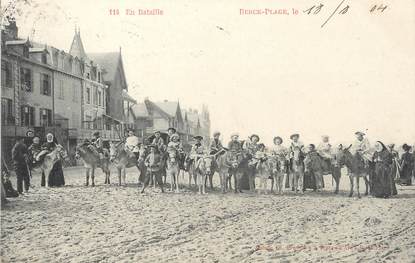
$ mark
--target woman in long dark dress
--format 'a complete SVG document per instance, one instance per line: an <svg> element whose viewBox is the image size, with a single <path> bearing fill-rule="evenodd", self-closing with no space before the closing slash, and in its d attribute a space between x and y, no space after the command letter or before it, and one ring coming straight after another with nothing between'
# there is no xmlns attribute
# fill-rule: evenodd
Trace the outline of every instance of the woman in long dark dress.
<svg viewBox="0 0 415 263"><path fill-rule="evenodd" d="M378 140L375 145L376 152L374 154L373 158L373 162L375 163L373 179L372 186L372 190L371 192L373 196L383 198L387 198L394 194L398 194L397 193L396 187L393 179L392 172L393 157L391 153L387 149L383 143Z"/></svg>
<svg viewBox="0 0 415 263"><path fill-rule="evenodd" d="M62 163L59 159L54 165L48 176L48 186L51 187L57 187L65 185L64 175L63 172ZM52 133L48 133L46 137L46 141L47 142L42 145L42 150L47 150L51 152L57 147L58 143L55 137Z"/></svg>
<svg viewBox="0 0 415 263"><path fill-rule="evenodd" d="M400 162L401 170L400 179L400 183L403 185L411 185L411 181L414 167L414 155L410 152L411 148L409 145L405 144L402 147L405 152L402 154Z"/></svg>

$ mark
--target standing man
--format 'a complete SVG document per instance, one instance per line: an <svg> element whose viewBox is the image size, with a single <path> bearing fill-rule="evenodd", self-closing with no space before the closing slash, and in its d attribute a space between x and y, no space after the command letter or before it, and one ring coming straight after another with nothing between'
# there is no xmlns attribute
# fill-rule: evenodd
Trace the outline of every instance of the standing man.
<svg viewBox="0 0 415 263"><path fill-rule="evenodd" d="M221 135L219 131L215 131L213 134L213 139L210 145L210 154L215 154L222 150L223 148L222 144L220 140L220 135Z"/></svg>
<svg viewBox="0 0 415 263"><path fill-rule="evenodd" d="M25 138L21 137L19 138L18 138L12 150L12 159L14 163L16 173L17 177L17 190L21 195L23 192L23 182L24 184L25 192L27 193L29 189L30 183L29 170L27 163L28 151L26 145L25 146L23 142Z"/></svg>

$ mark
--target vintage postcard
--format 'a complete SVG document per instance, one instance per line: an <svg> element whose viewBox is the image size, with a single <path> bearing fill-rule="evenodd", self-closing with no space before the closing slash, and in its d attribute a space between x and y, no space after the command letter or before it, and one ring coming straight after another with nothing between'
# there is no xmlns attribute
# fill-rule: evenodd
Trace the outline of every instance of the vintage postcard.
<svg viewBox="0 0 415 263"><path fill-rule="evenodd" d="M230 0L224 1L180 0L176 1L148 0L1 0L1 262L415 262L415 181L414 174L415 120L415 0Z"/></svg>

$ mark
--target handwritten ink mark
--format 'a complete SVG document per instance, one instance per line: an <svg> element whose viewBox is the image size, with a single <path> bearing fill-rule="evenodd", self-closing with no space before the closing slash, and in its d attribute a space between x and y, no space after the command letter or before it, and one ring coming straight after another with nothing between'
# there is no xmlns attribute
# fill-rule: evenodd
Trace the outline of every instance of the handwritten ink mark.
<svg viewBox="0 0 415 263"><path fill-rule="evenodd" d="M332 13L327 19L321 26L321 28L324 27L324 26L333 16L344 2L346 0L342 0L341 2Z"/></svg>

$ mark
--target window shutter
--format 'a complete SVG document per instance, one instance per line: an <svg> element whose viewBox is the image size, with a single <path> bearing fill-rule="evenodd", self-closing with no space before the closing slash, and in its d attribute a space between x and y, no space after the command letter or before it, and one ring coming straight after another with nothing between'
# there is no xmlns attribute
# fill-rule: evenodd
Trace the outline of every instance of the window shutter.
<svg viewBox="0 0 415 263"><path fill-rule="evenodd" d="M40 93L43 94L44 94L43 81L43 74L41 73L39 74L40 76L39 80L40 78Z"/></svg>

